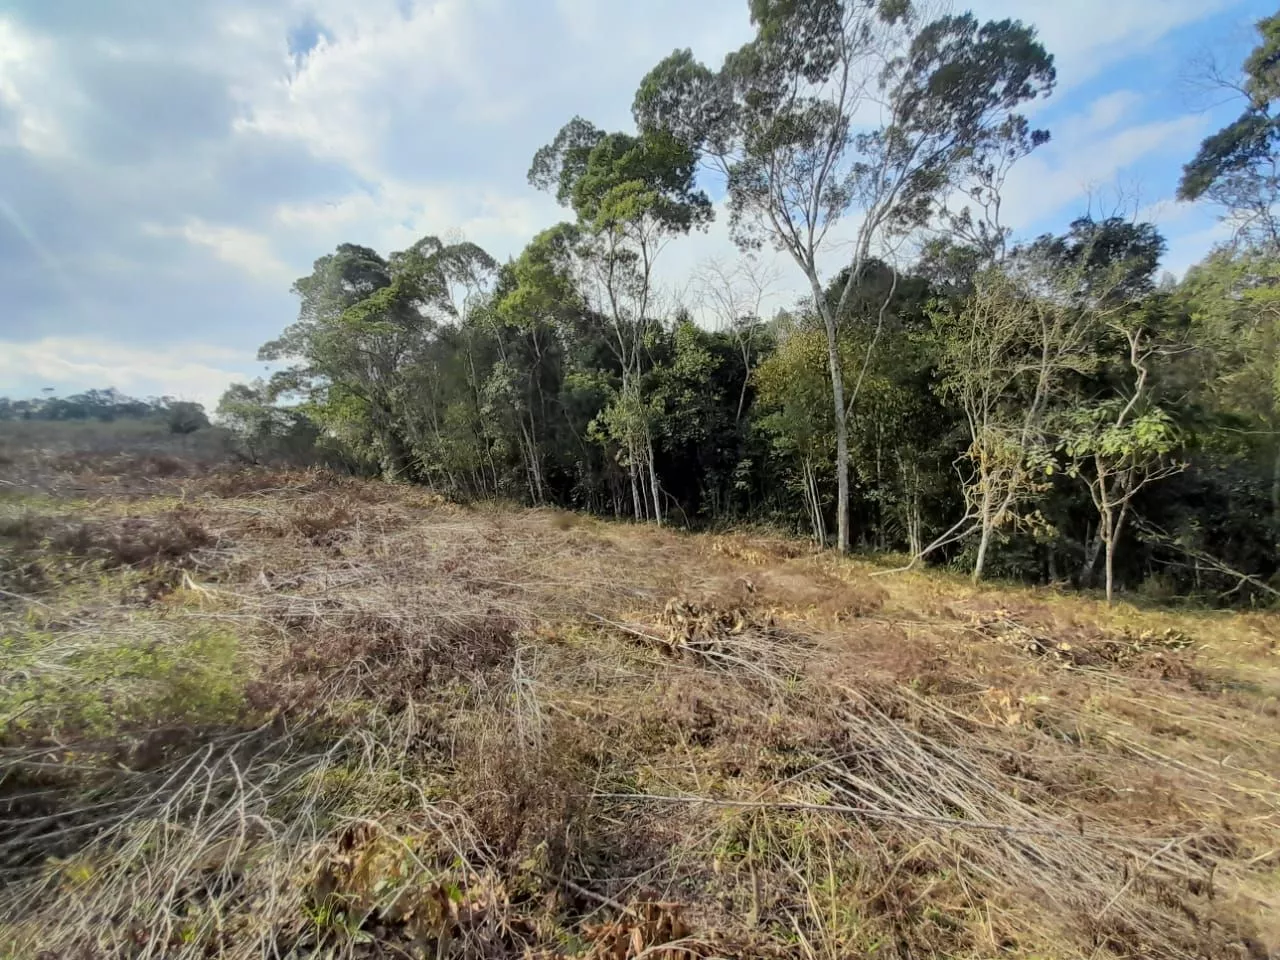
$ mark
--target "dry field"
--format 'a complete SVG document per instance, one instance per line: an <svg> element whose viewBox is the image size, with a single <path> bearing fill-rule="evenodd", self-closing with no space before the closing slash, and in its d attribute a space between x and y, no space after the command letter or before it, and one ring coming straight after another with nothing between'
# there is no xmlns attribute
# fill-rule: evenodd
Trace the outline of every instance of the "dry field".
<svg viewBox="0 0 1280 960"><path fill-rule="evenodd" d="M939 573L879 576L877 568L768 535L693 535L500 506L451 506L425 491L321 474L219 471L164 455L32 453L9 448L0 465L0 957L510 957L679 960L698 957L1260 958L1280 955L1280 625L1277 615L1103 607L1093 599L968 583Z"/></svg>

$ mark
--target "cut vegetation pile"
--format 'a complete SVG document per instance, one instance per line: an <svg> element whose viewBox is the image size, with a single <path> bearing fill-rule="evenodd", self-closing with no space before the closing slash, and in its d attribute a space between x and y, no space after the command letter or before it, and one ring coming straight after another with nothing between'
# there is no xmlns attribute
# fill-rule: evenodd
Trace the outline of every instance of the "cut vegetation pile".
<svg viewBox="0 0 1280 960"><path fill-rule="evenodd" d="M1267 957L1280 948L1280 621L1274 615L1138 610L1023 590L977 589L938 573L875 577L876 569L769 537L697 536L514 508L451 506L426 492L315 473L101 472L46 462L0 493L0 952L20 957L570 957L603 960L711 957Z"/></svg>

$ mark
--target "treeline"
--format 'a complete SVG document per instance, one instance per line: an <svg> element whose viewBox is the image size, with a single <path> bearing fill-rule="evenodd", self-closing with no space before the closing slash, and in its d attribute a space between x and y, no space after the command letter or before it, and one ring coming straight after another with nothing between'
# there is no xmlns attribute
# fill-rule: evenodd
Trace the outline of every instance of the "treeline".
<svg viewBox="0 0 1280 960"><path fill-rule="evenodd" d="M94 421L107 423L119 420L165 422L173 433L190 433L211 425L202 404L165 397L141 399L126 395L113 388L95 389L65 397L48 396L26 399L0 398L0 421Z"/></svg>
<svg viewBox="0 0 1280 960"><path fill-rule="evenodd" d="M981 24L968 15L918 21L909 4L830 3L752 4L758 35L714 72L680 50L644 77L635 100L636 131L608 133L577 117L533 158L530 183L553 192L573 218L536 236L519 256L501 265L476 245L430 237L391 255L345 243L296 283L300 317L260 355L287 366L269 380L231 388L218 411L258 454L317 442L390 479L426 483L459 498L508 497L650 522L696 525L766 522L804 531L823 544L888 551L997 576L1245 603L1274 598L1280 523L1280 261L1269 207L1231 208L1227 186L1256 199L1275 149L1262 84L1252 88L1247 132L1231 151L1212 138L1188 168L1185 197L1212 196L1239 219L1238 242L1214 253L1180 282L1156 282L1164 241L1153 226L1118 217L1080 217L1061 233L1017 243L1000 221L1000 190L1011 165L1047 140L1017 110L1053 88L1053 63L1029 27L1010 21ZM723 185L739 262L708 265L682 299L658 289L653 270L666 245L713 218L706 181ZM765 310L770 283L752 253L765 243L789 254L812 295L784 310ZM869 98L880 105L881 127L855 129L853 118ZM830 276L820 266L838 255L845 265Z"/></svg>

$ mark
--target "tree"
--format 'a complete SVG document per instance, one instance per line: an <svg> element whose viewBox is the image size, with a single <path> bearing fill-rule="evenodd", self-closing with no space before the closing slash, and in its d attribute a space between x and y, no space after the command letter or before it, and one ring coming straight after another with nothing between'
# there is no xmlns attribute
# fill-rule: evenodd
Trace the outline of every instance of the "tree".
<svg viewBox="0 0 1280 960"><path fill-rule="evenodd" d="M209 427L209 420L202 405L198 403L186 401L174 401L167 406L166 418L170 432L183 435L193 433L201 429Z"/></svg>
<svg viewBox="0 0 1280 960"><path fill-rule="evenodd" d="M705 193L695 187L696 155L691 147L662 131L646 131L637 136L620 133L607 134L581 118L575 118L563 127L554 140L536 153L529 172L529 183L554 193L561 204L573 208L580 231L575 248L578 284L595 313L608 319L612 335L608 342L620 369L621 386L616 401L600 422L605 434L621 442L630 474L634 515L642 520L648 500L654 520L661 525L663 513L661 491L656 468L650 406L640 389L644 350L654 322L654 262L669 239L709 222L712 207ZM648 496L642 496L641 487L647 480Z"/></svg>
<svg viewBox="0 0 1280 960"><path fill-rule="evenodd" d="M1189 271L1177 294L1190 314L1197 364L1192 387L1209 398L1226 421L1213 424L1211 429L1241 436L1263 461L1270 478L1271 517L1280 530L1280 256L1267 251L1219 249Z"/></svg>
<svg viewBox="0 0 1280 960"><path fill-rule="evenodd" d="M1158 333L1147 323L1143 311L1126 311L1108 320L1107 327L1122 342L1125 370L1118 387L1102 397L1073 406L1065 413L1061 446L1069 459L1068 474L1084 483L1099 517L1098 535L1105 551L1105 586L1107 603L1112 603L1114 588L1114 558L1133 500L1143 488L1182 470L1182 464L1169 459L1179 440L1172 418L1157 402L1151 362L1171 347L1156 340Z"/></svg>
<svg viewBox="0 0 1280 960"><path fill-rule="evenodd" d="M1280 120L1271 114L1280 89L1280 13L1259 20L1256 26L1261 39L1243 65L1241 78L1233 81L1218 80L1246 100L1245 108L1238 118L1203 141L1195 157L1184 168L1178 191L1179 199L1187 201L1207 199L1224 209L1226 219L1232 223L1239 238L1263 245L1273 252L1280 251L1280 223L1275 212L1280 196L1280 166L1277 162L1277 148L1280 144Z"/></svg>
<svg viewBox="0 0 1280 960"><path fill-rule="evenodd" d="M293 462L310 462L314 460L319 433L314 423L299 408L278 406L271 384L258 378L250 384L237 383L230 385L220 398L216 411L217 419L234 433L244 447L244 454L251 463L262 463L277 459Z"/></svg>
<svg viewBox="0 0 1280 960"><path fill-rule="evenodd" d="M1022 261L1039 261L1052 270L1052 282L1057 292L1079 302L1090 302L1103 310L1132 303L1154 292L1156 271L1166 250L1166 241L1153 224L1128 220L1119 216L1109 216L1099 220L1087 215L1073 220L1065 234L1044 236L1015 251Z"/></svg>
<svg viewBox="0 0 1280 960"><path fill-rule="evenodd" d="M994 533L1018 518L1017 507L1040 494L1045 476L1052 473L1051 446L1046 424L1054 400L1061 394L1067 374L1087 372L1093 362L1085 312L1037 294L1033 281L1044 274L1038 271L1018 273L993 266L978 277L973 294L958 304L940 303L933 312L943 395L962 410L970 443L957 463L966 509L962 518L923 550L917 559L977 532L979 538L972 579L981 580Z"/></svg>
<svg viewBox="0 0 1280 960"><path fill-rule="evenodd" d="M312 274L295 282L294 291L301 299L299 318L280 338L263 346L258 355L265 360L293 359L299 361L277 382L309 397L318 416L330 428L347 435L355 447L368 446L388 479L413 477L412 434L404 416L409 404L410 372L440 324L458 319L461 309L456 294L463 289L463 305L483 290L497 265L475 244L445 244L436 237L427 237L385 260L371 249L343 243L336 252L316 261Z"/></svg>
<svg viewBox="0 0 1280 960"><path fill-rule="evenodd" d="M942 394L963 411L970 444L957 462L966 509L961 519L926 548L925 555L977 532L973 579L981 579L996 532L1018 524L1048 525L1039 509L1023 512L1023 505L1044 503L1056 465L1052 452L1060 445L1054 431L1064 422L1079 432L1080 451L1100 444L1108 416L1114 429L1106 441L1115 445L1121 433L1129 433L1130 459L1116 467L1114 448L1102 457L1119 471L1135 466L1122 482L1136 481L1147 462L1147 442L1155 443L1153 420L1137 425L1126 388L1140 390L1135 405L1146 401L1148 342L1143 327L1131 328L1136 304L1149 296L1164 240L1152 226L1109 217L1099 222L1083 216L1062 236L1047 235L1014 250L1008 260L981 271L967 297L935 304L932 313ZM1119 377L1105 378L1112 346L1108 339L1125 344L1123 368L1142 374L1132 384ZM1092 569L1093 557L1086 546L1086 570ZM1119 390L1124 399L1117 408L1113 402ZM1096 543L1105 545L1100 526Z"/></svg>
<svg viewBox="0 0 1280 960"><path fill-rule="evenodd" d="M836 445L827 377L827 344L822 330L816 326L807 326L790 332L781 339L777 350L758 367L755 377L762 414L761 425L771 438L776 452L799 466L799 473L791 476L789 486L800 493L813 541L822 546L828 546L827 505L818 479L833 469ZM847 343L841 343L845 361L852 359Z"/></svg>
<svg viewBox="0 0 1280 960"><path fill-rule="evenodd" d="M702 305L714 318L718 329L732 337L741 356L743 375L734 422L740 423L744 413L751 372L754 365L758 343L765 337L761 318L763 306L777 280L776 271L762 266L750 256L731 266L716 260L709 260L700 267L697 278L698 298Z"/></svg>
<svg viewBox="0 0 1280 960"><path fill-rule="evenodd" d="M725 179L734 238L747 249L767 240L790 255L807 279L825 331L836 444L838 547L850 548L848 418L858 390L846 397L839 340L839 318L877 244L943 214L942 199L961 181L987 178L995 157L1018 157L1048 139L1015 112L1020 105L1051 90L1055 78L1051 58L1036 41L1034 31L1012 20L980 24L969 14L923 22L908 0L874 3L857 0L753 0L750 11L757 35L714 72L694 60L691 51L676 51L644 77L632 108L641 131L662 131L697 149ZM859 211L844 290L832 305L824 295L824 269L836 225L853 209Z"/></svg>

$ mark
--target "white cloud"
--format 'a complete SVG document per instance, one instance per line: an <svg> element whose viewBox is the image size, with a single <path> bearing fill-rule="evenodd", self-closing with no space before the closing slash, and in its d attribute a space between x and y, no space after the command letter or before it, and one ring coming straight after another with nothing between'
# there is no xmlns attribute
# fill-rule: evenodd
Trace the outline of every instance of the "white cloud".
<svg viewBox="0 0 1280 960"><path fill-rule="evenodd" d="M425 235L454 231L496 254L517 252L534 234L555 220L560 210L548 199L532 192L519 197L474 184L426 185L386 180L378 191L362 191L320 203L284 204L277 207L272 218L279 227L293 231L319 250L353 237L384 252L405 248Z"/></svg>
<svg viewBox="0 0 1280 960"><path fill-rule="evenodd" d="M246 100L246 115L236 124L239 130L301 141L317 156L340 160L362 176L378 182L382 177L381 156L394 117L432 105L438 110L447 106L440 95L447 93L455 109L502 113L494 103L484 103L486 72L493 63L483 58L477 20L481 9L490 4L455 0L442 0L412 8L406 16L394 2L379 1L357 5L341 3L318 4L316 15L328 30L296 68L267 87L241 91ZM428 111L423 111L423 122L431 122Z"/></svg>
<svg viewBox="0 0 1280 960"><path fill-rule="evenodd" d="M74 24L43 15L48 0L10 0L17 14L0 15L0 165L15 155L40 174L34 190L17 181L2 188L18 219L30 226L10 264L27 304L11 299L0 334L118 330L127 316L130 338L173 338L177 312L232 342L265 341L293 318L287 285L313 261L343 241L366 243L383 252L402 248L425 234L461 233L501 259L517 253L536 232L567 215L523 182L528 159L574 113L610 128L628 125L632 92L643 73L674 48L688 46L711 66L750 36L746 0L422 0L222 0L172 13L109 0L96 0ZM1061 85L1048 110L1073 112L1050 123L1056 140L1017 168L1006 206L1022 229L1042 229L1088 191L1152 157L1194 142L1194 120L1163 119L1158 91L1114 90L1077 109L1065 92L1130 57L1141 63L1171 32L1240 0L976 0L979 16L1013 16L1035 24L1059 63ZM678 291L702 259L736 256L722 216L709 232L671 243L659 270L665 286ZM131 110L148 77L184 77L208 103L182 140L178 112ZM91 310L55 275L57 264L75 264L77 287L94 291ZM291 56L289 38L306 23L316 45L303 56ZM136 89L120 80L110 104L96 82L132 68ZM168 105L185 103L187 87L175 81ZM783 257L784 283L791 284L796 268Z"/></svg>
<svg viewBox="0 0 1280 960"><path fill-rule="evenodd" d="M1034 25L1047 49L1054 54L1059 73L1059 96L1070 88L1088 80L1119 61L1140 55L1175 30L1237 5L1242 0L1064 0L974 0L974 11L984 17L1011 17Z"/></svg>
<svg viewBox="0 0 1280 960"><path fill-rule="evenodd" d="M65 155L68 151L67 139L56 114L70 97L52 68L53 50L50 42L22 29L12 20L0 17L0 104L15 116L12 145L35 154L50 156ZM5 131L0 128L0 147L5 146Z"/></svg>
<svg viewBox="0 0 1280 960"><path fill-rule="evenodd" d="M1133 90L1121 89L1104 94L1093 101L1084 112L1067 119L1059 130L1057 135L1071 141L1078 141L1110 131L1123 121L1134 115L1145 100L1142 95Z"/></svg>
<svg viewBox="0 0 1280 960"><path fill-rule="evenodd" d="M201 402L211 411L222 393L232 381L247 379L243 370L254 358L237 352L209 344L176 344L153 348L136 347L94 337L47 337L30 342L0 341L0 383L38 386L57 385L73 389L112 386L133 395L166 395Z"/></svg>
<svg viewBox="0 0 1280 960"><path fill-rule="evenodd" d="M163 236L180 238L195 246L209 250L216 259L238 268L257 280L274 283L288 283L295 273L275 255L270 238L263 234L235 226L211 224L194 217L181 226L172 227L155 224L143 224L143 232L153 236Z"/></svg>
<svg viewBox="0 0 1280 960"><path fill-rule="evenodd" d="M1024 231L1086 199L1094 192L1115 190L1119 178L1130 167L1166 148L1182 149L1187 143L1193 142L1205 123L1202 117L1188 116L1125 127L1100 137L1060 139L1020 162L1014 169L1006 186L1004 207L1009 213L1007 223L1017 231ZM1067 210L1072 214L1083 211Z"/></svg>

